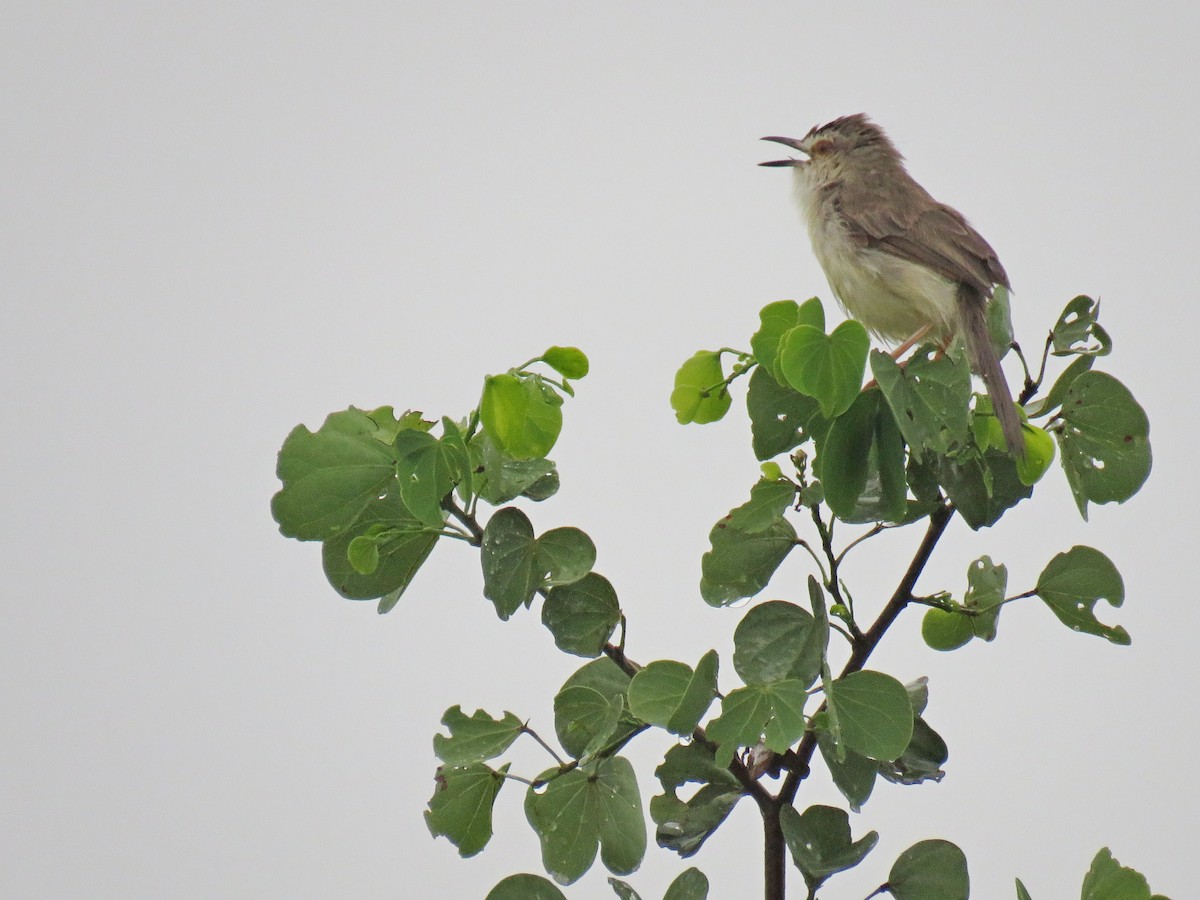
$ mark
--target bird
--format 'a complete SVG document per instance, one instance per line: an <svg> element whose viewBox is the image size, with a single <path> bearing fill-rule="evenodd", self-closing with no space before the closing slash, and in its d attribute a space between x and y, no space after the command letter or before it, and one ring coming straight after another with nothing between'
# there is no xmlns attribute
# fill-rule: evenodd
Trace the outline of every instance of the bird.
<svg viewBox="0 0 1200 900"><path fill-rule="evenodd" d="M790 147L808 158L767 161L760 165L793 168L795 198L808 229L812 247L835 296L846 313L883 341L899 344L894 357L928 336L946 345L961 334L972 370L983 379L1010 456L1024 456L1023 427L987 327L986 306L998 284L1010 290L1010 280L994 249L957 210L936 200L907 172L903 157L886 133L863 112L818 125L799 139L771 135L762 139Z"/></svg>

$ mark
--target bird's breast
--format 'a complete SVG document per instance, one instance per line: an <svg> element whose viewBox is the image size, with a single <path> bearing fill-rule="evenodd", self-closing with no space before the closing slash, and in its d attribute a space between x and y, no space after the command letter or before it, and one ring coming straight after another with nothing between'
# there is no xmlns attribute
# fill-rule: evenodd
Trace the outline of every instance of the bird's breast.
<svg viewBox="0 0 1200 900"><path fill-rule="evenodd" d="M929 324L938 336L951 336L957 328L957 310L955 286L952 282L927 268L882 250L865 246L853 239L846 222L838 212L831 189L813 186L800 169L795 172L795 198L807 227L814 253L838 301L849 315L884 340L903 341Z"/></svg>

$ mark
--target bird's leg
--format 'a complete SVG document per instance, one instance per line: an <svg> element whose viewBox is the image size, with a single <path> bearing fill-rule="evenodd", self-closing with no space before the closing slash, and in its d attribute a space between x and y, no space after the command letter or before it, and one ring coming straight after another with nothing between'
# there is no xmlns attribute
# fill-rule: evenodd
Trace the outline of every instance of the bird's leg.
<svg viewBox="0 0 1200 900"><path fill-rule="evenodd" d="M898 361L901 356L924 338L929 333L932 328L932 323L923 326L909 338L891 352L891 356Z"/></svg>
<svg viewBox="0 0 1200 900"><path fill-rule="evenodd" d="M905 363L898 361L901 356L924 338L932 328L932 324L927 324L921 328L909 338L891 352L890 354L898 363L903 368ZM867 390L877 385L877 381L873 379L864 386L863 390ZM945 348L948 344L948 341L943 345L941 353L945 353Z"/></svg>

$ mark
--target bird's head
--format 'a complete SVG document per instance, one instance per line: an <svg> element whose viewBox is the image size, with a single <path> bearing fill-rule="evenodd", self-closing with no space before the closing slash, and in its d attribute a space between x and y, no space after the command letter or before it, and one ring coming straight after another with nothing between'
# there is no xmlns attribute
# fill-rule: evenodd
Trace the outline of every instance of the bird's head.
<svg viewBox="0 0 1200 900"><path fill-rule="evenodd" d="M836 119L826 124L814 127L801 139L776 136L763 137L764 140L782 144L804 154L808 159L788 159L763 162L763 166L806 168L810 166L836 171L848 162L867 161L889 161L899 164L902 157L885 133L864 114L860 113Z"/></svg>

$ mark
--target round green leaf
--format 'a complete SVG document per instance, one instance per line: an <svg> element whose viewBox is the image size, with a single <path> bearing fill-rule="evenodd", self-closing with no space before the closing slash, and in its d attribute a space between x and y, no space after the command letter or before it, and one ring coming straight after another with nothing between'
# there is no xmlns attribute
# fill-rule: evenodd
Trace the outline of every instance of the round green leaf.
<svg viewBox="0 0 1200 900"><path fill-rule="evenodd" d="M848 319L827 336L817 327L807 324L798 325L786 333L782 339L779 359L780 369L787 383L795 389L816 399L824 416L832 418L847 410L861 389L869 345L869 338L861 323Z"/></svg>
<svg viewBox="0 0 1200 900"><path fill-rule="evenodd" d="M812 615L799 606L783 601L771 601L757 605L749 610L735 629L733 665L738 674L746 684L767 683L793 677L810 684L820 671L822 649L814 639L818 631Z"/></svg>
<svg viewBox="0 0 1200 900"><path fill-rule="evenodd" d="M609 580L594 572L590 572L581 579L572 584L555 586L550 590L543 607L542 622L553 634L556 646L564 652L587 657L597 656L602 652L604 644L620 620L620 609L616 593Z"/></svg>
<svg viewBox="0 0 1200 900"><path fill-rule="evenodd" d="M1121 382L1106 373L1089 371L1078 376L1067 390L1061 412L1063 427L1058 433L1062 454L1062 464L1081 513L1086 519L1088 503L1124 502L1136 493L1149 475L1151 464L1151 450L1148 438L1149 425L1145 412Z"/></svg>
<svg viewBox="0 0 1200 900"><path fill-rule="evenodd" d="M954 650L967 644L975 635L968 616L935 608L931 608L926 611L921 628L922 638L931 649L942 651Z"/></svg>
<svg viewBox="0 0 1200 900"><path fill-rule="evenodd" d="M1099 599L1106 599L1113 607L1120 607L1124 599L1123 579L1113 563L1101 551L1085 546L1075 546L1069 551L1056 555L1039 576L1036 588L1037 593L1060 620L1074 631L1098 635L1116 644L1128 645L1131 639L1125 629L1119 626L1107 626L1097 620L1094 609Z"/></svg>
<svg viewBox="0 0 1200 900"><path fill-rule="evenodd" d="M631 678L607 657L601 657L585 664L568 678L554 700L556 736L563 747L572 757L581 758L588 747L603 731L608 710L616 706L623 707ZM611 741L627 735L637 725L625 720L618 730L609 735Z"/></svg>
<svg viewBox="0 0 1200 900"><path fill-rule="evenodd" d="M582 379L589 373L589 362L587 357L579 348L571 347L552 346L543 354L542 359L560 374L569 379Z"/></svg>
<svg viewBox="0 0 1200 900"><path fill-rule="evenodd" d="M629 687L629 710L636 718L681 735L690 734L711 703L716 691L717 654L710 650L702 659L695 671L685 664L667 660L654 661L643 667L635 676Z"/></svg>
<svg viewBox="0 0 1200 900"><path fill-rule="evenodd" d="M892 760L903 754L912 736L914 715L907 691L902 683L887 674L863 669L829 683L827 701L831 712L837 719L842 740L847 748L871 759Z"/></svg>
<svg viewBox="0 0 1200 900"><path fill-rule="evenodd" d="M895 900L969 900L969 878L965 854L955 845L945 840L925 840L914 845L902 853L892 868L888 880L888 886Z"/></svg>
<svg viewBox="0 0 1200 900"><path fill-rule="evenodd" d="M550 585L575 583L590 571L596 560L596 547L588 535L580 529L572 527L562 527L545 532L536 540L536 556L539 568L548 574L547 580Z"/></svg>
<svg viewBox="0 0 1200 900"><path fill-rule="evenodd" d="M675 377L674 388L670 398L671 405L679 422L683 424L693 423L704 424L719 420L725 415L731 404L731 397L725 383L719 353L715 351L699 351L680 367Z"/></svg>
<svg viewBox="0 0 1200 900"><path fill-rule="evenodd" d="M629 688L629 706L631 714L650 724L665 728L677 709L691 682L694 675L692 668L684 663L667 660L658 660L646 664L634 677Z"/></svg>
<svg viewBox="0 0 1200 900"><path fill-rule="evenodd" d="M516 459L543 459L555 445L562 427L561 396L543 382L539 376L507 374L486 377L480 407L480 419L485 431L501 450Z"/></svg>
<svg viewBox="0 0 1200 900"><path fill-rule="evenodd" d="M360 575L371 575L377 570L380 560L379 546L375 538L364 535L360 535L351 540L347 549L347 556L351 565Z"/></svg>
<svg viewBox="0 0 1200 900"><path fill-rule="evenodd" d="M325 541L322 548L322 560L325 574L330 583L343 597L356 600L390 597L386 609L382 603L379 611L385 612L392 608L432 550L438 539L438 534L427 529L414 518L397 495L391 494L371 502L351 528L341 532ZM396 533L378 545L380 562L368 575L361 572L349 560L349 546L355 539L373 530L378 533L382 528Z"/></svg>
<svg viewBox="0 0 1200 900"><path fill-rule="evenodd" d="M673 880L664 895L663 900L707 900L709 889L709 883L707 878L699 869L692 867L683 872Z"/></svg>
<svg viewBox="0 0 1200 900"><path fill-rule="evenodd" d="M1016 460L1017 474L1023 484L1030 485L1037 483L1047 470L1055 457L1055 447L1053 439L1049 433L1040 428L1026 424L1022 430L1024 439L1025 455Z"/></svg>
<svg viewBox="0 0 1200 900"><path fill-rule="evenodd" d="M489 893L484 900L566 900L565 895L551 882L545 878L537 875L523 873L510 876L502 880Z"/></svg>

